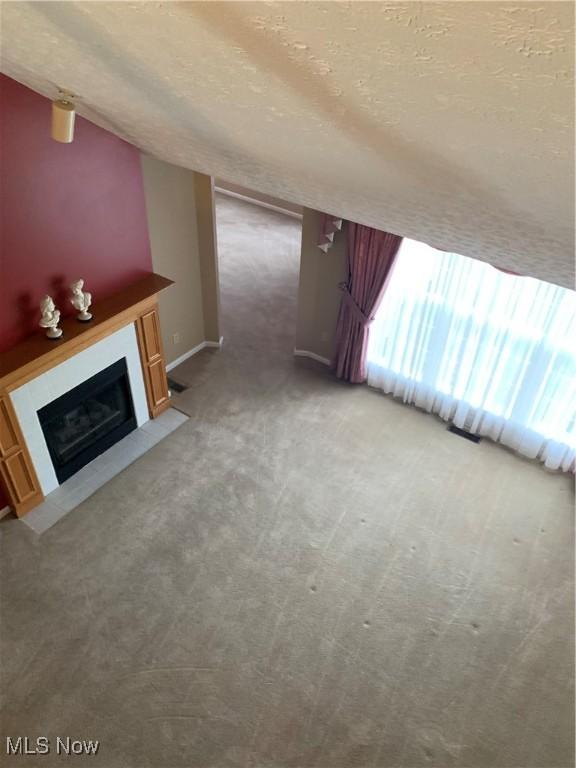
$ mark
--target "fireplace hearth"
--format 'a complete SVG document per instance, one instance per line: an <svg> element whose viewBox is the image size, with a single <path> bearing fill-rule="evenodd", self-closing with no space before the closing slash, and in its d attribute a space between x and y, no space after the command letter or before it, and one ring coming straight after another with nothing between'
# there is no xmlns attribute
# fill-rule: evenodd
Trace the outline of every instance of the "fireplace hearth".
<svg viewBox="0 0 576 768"><path fill-rule="evenodd" d="M38 416L58 481L61 483L136 428L137 424L131 393L126 362L124 358L116 362L59 397L39 410Z"/></svg>

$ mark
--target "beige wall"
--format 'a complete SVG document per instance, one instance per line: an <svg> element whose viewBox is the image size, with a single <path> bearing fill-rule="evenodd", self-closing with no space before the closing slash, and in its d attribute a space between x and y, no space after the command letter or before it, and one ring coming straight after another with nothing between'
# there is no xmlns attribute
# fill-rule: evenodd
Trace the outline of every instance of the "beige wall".
<svg viewBox="0 0 576 768"><path fill-rule="evenodd" d="M160 318L167 362L171 362L206 340L218 340L218 288L212 196L212 183L209 177L167 163L146 155L141 155L153 266L154 271L175 281L174 285L160 295Z"/></svg>
<svg viewBox="0 0 576 768"><path fill-rule="evenodd" d="M214 187L212 177L198 173L194 173L194 183L196 210L196 218L202 289L204 324L204 335L206 342L219 342L221 337L220 324L220 300L216 224L216 217L214 199Z"/></svg>
<svg viewBox="0 0 576 768"><path fill-rule="evenodd" d="M219 292L213 189L211 177L172 165L143 154L142 163L154 271L174 280L175 284L160 295L160 315L167 362L171 362L204 341L216 342L220 339ZM341 295L338 284L345 279L345 232L336 233L333 247L326 254L317 247L320 213L305 207L303 211L302 244L298 296L297 326L295 348L329 359L333 356L336 324Z"/></svg>
<svg viewBox="0 0 576 768"><path fill-rule="evenodd" d="M345 250L345 231L336 233L333 246L326 254L317 247L320 217L320 213L304 207L303 214L302 245L299 282L297 326L295 346L297 350L304 350L328 359L332 358L334 351L336 322L342 293L337 285L346 279Z"/></svg>

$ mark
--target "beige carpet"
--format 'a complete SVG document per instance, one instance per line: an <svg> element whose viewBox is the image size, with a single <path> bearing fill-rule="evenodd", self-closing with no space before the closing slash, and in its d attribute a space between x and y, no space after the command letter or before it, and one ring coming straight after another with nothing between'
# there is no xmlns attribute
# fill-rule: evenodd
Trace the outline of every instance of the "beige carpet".
<svg viewBox="0 0 576 768"><path fill-rule="evenodd" d="M100 755L85 762L110 768L370 768L567 768L573 765L573 483L486 441L476 445L448 433L443 422L362 387L337 384L324 367L292 359L299 234L296 221L222 197L218 202L225 342L222 351L204 351L172 373L191 387L175 400L191 419L39 538L14 519L2 523L2 734L100 739ZM63 757L8 758L6 765L62 765Z"/></svg>

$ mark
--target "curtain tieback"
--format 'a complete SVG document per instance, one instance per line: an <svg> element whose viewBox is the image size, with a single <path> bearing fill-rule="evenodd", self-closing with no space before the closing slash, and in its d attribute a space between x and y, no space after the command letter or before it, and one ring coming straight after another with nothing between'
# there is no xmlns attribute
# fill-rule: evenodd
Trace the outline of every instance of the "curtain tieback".
<svg viewBox="0 0 576 768"><path fill-rule="evenodd" d="M374 320L374 316L367 316L353 298L346 282L341 282L339 287L343 294L343 299L346 305L358 323L364 328L369 327Z"/></svg>

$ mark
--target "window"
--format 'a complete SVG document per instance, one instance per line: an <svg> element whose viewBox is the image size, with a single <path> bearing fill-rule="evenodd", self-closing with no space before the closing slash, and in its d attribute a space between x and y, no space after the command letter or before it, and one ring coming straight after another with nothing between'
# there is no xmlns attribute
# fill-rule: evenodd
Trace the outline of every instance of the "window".
<svg viewBox="0 0 576 768"><path fill-rule="evenodd" d="M368 383L441 415L445 419L503 442L532 457L539 456L551 467L569 469L574 463L576 435L576 293L535 279L506 274L483 262L432 248L424 244L404 239L383 299L371 329L368 356Z"/></svg>

